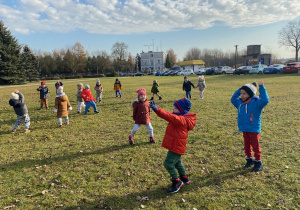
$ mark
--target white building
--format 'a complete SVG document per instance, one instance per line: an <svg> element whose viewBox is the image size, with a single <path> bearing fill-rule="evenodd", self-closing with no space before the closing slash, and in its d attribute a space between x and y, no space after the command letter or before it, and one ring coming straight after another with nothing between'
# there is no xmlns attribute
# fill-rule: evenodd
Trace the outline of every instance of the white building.
<svg viewBox="0 0 300 210"><path fill-rule="evenodd" d="M150 51L147 53L142 52L140 55L141 55L141 71L144 72L152 72L161 71L164 69L166 58L166 54L163 52L156 52Z"/></svg>

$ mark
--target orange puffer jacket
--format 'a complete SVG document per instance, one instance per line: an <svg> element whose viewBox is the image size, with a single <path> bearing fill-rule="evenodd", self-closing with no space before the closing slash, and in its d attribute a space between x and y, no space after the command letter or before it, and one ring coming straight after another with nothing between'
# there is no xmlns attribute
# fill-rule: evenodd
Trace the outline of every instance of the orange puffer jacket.
<svg viewBox="0 0 300 210"><path fill-rule="evenodd" d="M176 115L174 114L158 108L155 113L160 117L164 119L169 122L166 129L165 136L162 143L162 147L163 147L177 154L181 155L185 154L187 139L188 135L188 131L193 129L196 123L197 114Z"/></svg>
<svg viewBox="0 0 300 210"><path fill-rule="evenodd" d="M85 102L94 101L95 101L95 100L90 90L88 89L83 89L81 95L81 96Z"/></svg>

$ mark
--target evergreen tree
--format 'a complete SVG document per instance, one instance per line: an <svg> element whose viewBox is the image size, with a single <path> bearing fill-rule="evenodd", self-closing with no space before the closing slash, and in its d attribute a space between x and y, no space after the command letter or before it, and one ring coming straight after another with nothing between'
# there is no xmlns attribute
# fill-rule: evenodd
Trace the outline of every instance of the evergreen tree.
<svg viewBox="0 0 300 210"><path fill-rule="evenodd" d="M0 21L0 84L21 84L25 82L25 72L21 63L21 52L20 54L21 47L18 43L16 39L12 36L10 32L4 25L2 21Z"/></svg>
<svg viewBox="0 0 300 210"><path fill-rule="evenodd" d="M37 81L39 77L40 73L38 69L38 63L36 58L33 54L28 46L27 45L23 48L23 52L21 56L22 65L24 66L26 77L30 82L33 81Z"/></svg>
<svg viewBox="0 0 300 210"><path fill-rule="evenodd" d="M167 54L165 66L167 68L171 68L172 66L170 59L169 54Z"/></svg>

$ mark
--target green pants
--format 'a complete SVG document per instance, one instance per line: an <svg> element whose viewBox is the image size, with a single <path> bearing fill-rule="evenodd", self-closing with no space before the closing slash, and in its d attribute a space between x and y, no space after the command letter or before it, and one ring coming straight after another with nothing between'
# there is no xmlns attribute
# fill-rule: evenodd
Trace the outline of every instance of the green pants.
<svg viewBox="0 0 300 210"><path fill-rule="evenodd" d="M176 179L178 178L178 174L179 172L179 175L186 175L184 166L183 165L181 161L181 155L175 153L170 151L168 151L167 156L164 163L164 167L166 168L170 175L172 179ZM178 171L178 173L177 172L175 169L179 170Z"/></svg>

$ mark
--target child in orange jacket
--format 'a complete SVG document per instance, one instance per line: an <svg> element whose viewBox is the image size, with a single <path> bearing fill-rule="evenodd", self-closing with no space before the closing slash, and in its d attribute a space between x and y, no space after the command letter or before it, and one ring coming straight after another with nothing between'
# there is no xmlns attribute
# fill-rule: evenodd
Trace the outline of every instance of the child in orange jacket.
<svg viewBox="0 0 300 210"><path fill-rule="evenodd" d="M114 88L115 92L117 98L119 93L120 98L122 98L122 94L121 93L122 87L121 83L117 77L114 84Z"/></svg>
<svg viewBox="0 0 300 210"><path fill-rule="evenodd" d="M85 113L82 115L86 116L88 111L91 105L94 109L94 113L98 114L100 112L97 109L95 102L96 101L92 94L91 90L90 92L90 86L88 84L84 87L86 88L82 90L81 96L86 103L85 109Z"/></svg>
<svg viewBox="0 0 300 210"><path fill-rule="evenodd" d="M172 187L167 192L172 193L178 192L183 185L190 183L186 174L185 169L181 161L181 156L185 154L188 132L194 128L196 122L197 114L189 114L192 105L190 99L185 98L175 101L173 109L173 114L157 107L154 101L150 103L150 106L158 116L164 119L169 122L166 129L165 136L161 146L169 150L167 156L165 160L164 165L170 174L172 183ZM180 176L178 177L177 170Z"/></svg>

